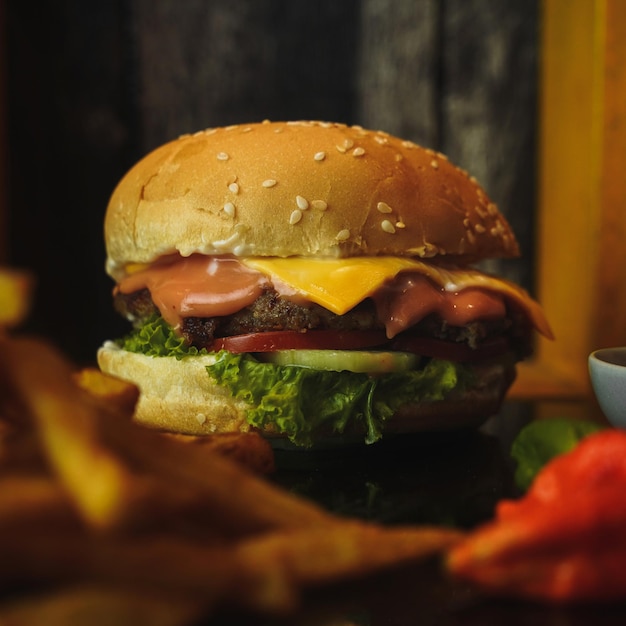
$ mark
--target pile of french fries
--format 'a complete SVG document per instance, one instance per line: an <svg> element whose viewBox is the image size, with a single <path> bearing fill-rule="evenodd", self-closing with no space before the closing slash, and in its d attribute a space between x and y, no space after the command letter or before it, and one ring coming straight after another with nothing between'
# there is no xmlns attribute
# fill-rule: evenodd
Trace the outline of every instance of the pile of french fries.
<svg viewBox="0 0 626 626"><path fill-rule="evenodd" d="M18 272L0 270L0 590L0 623L25 624L31 623L66 624L80 614L83 623L190 624L224 611L259 616L287 616L299 609L304 592L438 555L460 539L456 531L430 527L388 527L339 517L270 483L274 454L266 441L254 433L193 438L168 435L138 425L131 420L138 393L135 387L92 369L79 370L46 340L20 335L18 327L28 310L31 279Z"/></svg>

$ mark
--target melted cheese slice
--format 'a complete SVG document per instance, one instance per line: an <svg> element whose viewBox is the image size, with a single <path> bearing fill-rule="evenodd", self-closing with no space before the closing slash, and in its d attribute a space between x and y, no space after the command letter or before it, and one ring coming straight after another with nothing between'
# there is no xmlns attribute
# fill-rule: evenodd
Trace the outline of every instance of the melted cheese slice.
<svg viewBox="0 0 626 626"><path fill-rule="evenodd" d="M380 286L403 271L417 272L429 278L447 292L457 292L470 287L499 293L518 304L527 314L538 331L549 338L554 338L551 329L539 304L530 297L526 291L512 282L491 276L474 269L462 269L440 268L415 259L398 257L358 257L342 259L330 259L255 257L241 260L245 265L277 280L316 303L339 315L343 315L363 300L375 293Z"/></svg>

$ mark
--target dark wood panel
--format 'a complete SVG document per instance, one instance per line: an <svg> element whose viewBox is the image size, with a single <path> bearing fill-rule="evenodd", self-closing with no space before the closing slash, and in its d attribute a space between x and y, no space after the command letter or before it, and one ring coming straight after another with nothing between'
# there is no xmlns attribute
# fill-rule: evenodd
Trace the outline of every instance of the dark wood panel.
<svg viewBox="0 0 626 626"><path fill-rule="evenodd" d="M354 122L354 59L358 44L358 2L354 0L318 0L311 2L295 2L288 0L220 0L211 2L187 0L182 11L179 4L166 0L142 0L133 4L133 24L136 32L140 118L144 143L150 147L179 134L212 126L266 119L323 119Z"/></svg>
<svg viewBox="0 0 626 626"><path fill-rule="evenodd" d="M7 67L6 61L8 48L7 43L6 10L6 0L0 0L0 263L8 263L8 243L7 222L8 204L7 181L8 176L7 167L8 140L7 135L7 81L6 77Z"/></svg>
<svg viewBox="0 0 626 626"><path fill-rule="evenodd" d="M122 328L111 309L111 281L104 273L104 248L102 238L102 220L106 203L114 185L136 156L136 137L132 87L126 72L131 66L123 3L86 3L79 0L56 2L49 0L33 3L7 1L9 36L8 80L9 88L10 260L15 265L32 269L38 280L36 303L28 329L52 338L79 360L93 359L95 350L108 330Z"/></svg>
<svg viewBox="0 0 626 626"><path fill-rule="evenodd" d="M441 48L442 52L440 105L441 109L441 148L452 160L472 173L485 187L512 224L520 243L524 257L518 262L489 261L482 264L484 268L504 275L528 287L532 286L532 264L528 261L534 257L533 237L535 218L536 145L538 1L532 0L446 0L446 10L443 15Z"/></svg>
<svg viewBox="0 0 626 626"><path fill-rule="evenodd" d="M358 64L357 68L358 110L360 122L364 127L379 128L427 146L437 146L439 141L439 87L438 80L440 64L439 46L440 2L435 0L389 2L389 0L363 0Z"/></svg>

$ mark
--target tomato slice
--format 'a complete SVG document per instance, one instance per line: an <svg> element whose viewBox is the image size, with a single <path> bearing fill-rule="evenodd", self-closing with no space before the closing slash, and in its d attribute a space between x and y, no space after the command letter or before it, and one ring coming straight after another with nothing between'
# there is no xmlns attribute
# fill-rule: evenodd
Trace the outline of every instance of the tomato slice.
<svg viewBox="0 0 626 626"><path fill-rule="evenodd" d="M334 349L351 350L376 347L389 343L383 330L358 331L311 330L309 331L271 331L239 335L215 339L210 349L214 351L225 350L235 353L256 352L268 352L293 349Z"/></svg>
<svg viewBox="0 0 626 626"><path fill-rule="evenodd" d="M355 331L309 330L307 331L271 331L238 335L216 339L210 348L213 351L225 350L234 353L272 352L286 350L356 350L379 348L387 350L413 353L419 355L455 361L475 361L504 354L511 346L506 338L496 338L485 342L475 349L471 348L466 344L447 341L416 335L399 335L389 341L383 330Z"/></svg>
<svg viewBox="0 0 626 626"><path fill-rule="evenodd" d="M453 361L475 361L501 355L510 349L510 343L506 338L500 337L485 341L475 349L464 343L459 343L414 335L397 335L386 349L408 352L421 355Z"/></svg>

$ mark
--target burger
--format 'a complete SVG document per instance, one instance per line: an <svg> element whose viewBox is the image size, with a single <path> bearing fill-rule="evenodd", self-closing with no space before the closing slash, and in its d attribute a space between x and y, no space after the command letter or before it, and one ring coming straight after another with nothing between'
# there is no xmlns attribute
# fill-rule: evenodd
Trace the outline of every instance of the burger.
<svg viewBox="0 0 626 626"><path fill-rule="evenodd" d="M210 129L176 139L150 152L127 172L113 192L105 215L106 270L115 282L113 297L116 310L133 324L124 338L104 343L97 356L102 371L136 383L141 392L135 420L165 431L192 434L256 430L278 442L306 446L326 441L377 441L386 433L403 433L475 427L498 411L515 374L516 363L531 353L534 333L552 334L540 307L520 286L475 269L481 259L519 256L519 248L509 224L476 180L437 152L379 131L333 122L267 122Z"/></svg>

